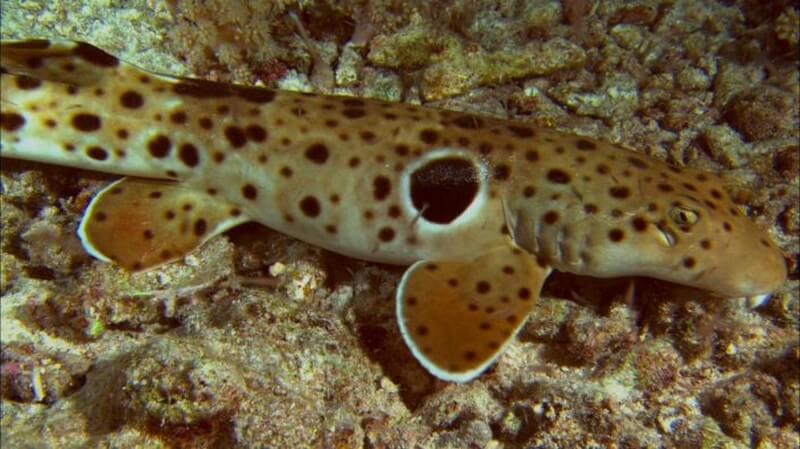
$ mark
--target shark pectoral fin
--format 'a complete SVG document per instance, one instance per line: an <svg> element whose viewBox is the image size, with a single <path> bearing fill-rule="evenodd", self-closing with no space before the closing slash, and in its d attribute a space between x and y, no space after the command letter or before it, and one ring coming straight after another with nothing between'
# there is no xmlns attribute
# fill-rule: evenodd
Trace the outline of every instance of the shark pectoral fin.
<svg viewBox="0 0 800 449"><path fill-rule="evenodd" d="M448 381L464 382L475 378L494 362L524 323L538 297L542 284L551 269L537 265L533 256L510 244L493 249L470 261L421 261L411 266L404 275L396 295L397 316L403 338L419 362L435 376Z"/></svg>
<svg viewBox="0 0 800 449"><path fill-rule="evenodd" d="M181 258L212 237L230 228L249 220L239 209L225 201L201 191L175 183L134 178L125 178L106 187L93 199L86 211L80 225L79 234L84 247L90 254L102 260L113 262L130 271L145 270L167 262Z"/></svg>

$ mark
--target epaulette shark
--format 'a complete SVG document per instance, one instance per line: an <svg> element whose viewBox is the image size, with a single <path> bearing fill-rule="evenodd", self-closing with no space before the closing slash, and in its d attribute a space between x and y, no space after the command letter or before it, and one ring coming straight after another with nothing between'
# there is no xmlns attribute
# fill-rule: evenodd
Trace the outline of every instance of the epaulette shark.
<svg viewBox="0 0 800 449"><path fill-rule="evenodd" d="M141 70L89 44L69 41L2 41L2 149L3 156L125 175L91 200L78 232L88 253L132 271L142 271L180 258L219 233L250 220L335 252L370 261L409 265L396 292L396 310L401 333L416 359L435 376L452 382L472 380L494 362L524 324L538 298L543 282L552 269L594 277L645 276L699 288L727 298L766 294L783 285L787 270L781 250L733 202L714 174L671 165L616 145L523 123L458 112L358 98L291 92L168 76Z"/></svg>

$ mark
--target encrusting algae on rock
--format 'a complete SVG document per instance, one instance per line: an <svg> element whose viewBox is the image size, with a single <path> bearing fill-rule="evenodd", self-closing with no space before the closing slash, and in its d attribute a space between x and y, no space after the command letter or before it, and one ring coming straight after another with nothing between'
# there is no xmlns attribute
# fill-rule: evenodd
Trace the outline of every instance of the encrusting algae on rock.
<svg viewBox="0 0 800 449"><path fill-rule="evenodd" d="M126 427L174 445L234 444L245 441L302 441L346 447L389 443L392 426L402 425L406 436L432 446L629 445L648 447L660 439L685 448L707 441L785 440L792 434L777 416L797 416L790 408L762 413L759 404L790 404L792 397L769 394L770 381L791 389L791 377L780 376L793 333L724 301L673 284L647 280L600 281L597 277L642 275L706 289L723 296L757 295L778 289L763 311L790 319L795 298L783 282L786 270L779 246L792 251L784 235L771 229L779 245L748 220L754 211L738 204L770 204L760 224L790 220L791 208L777 186L766 200L762 181L663 164L663 158L682 165L699 154L654 151L626 117L643 105L672 133L697 125L686 119L692 103L678 94L660 111L657 89L703 92L713 71L704 61L676 70L675 84L665 72L642 85L634 70L592 81L581 67L598 67L592 43L600 29L592 16L570 25L580 28L580 40L542 38L542 51L551 56L558 41L572 45L582 62L541 72L547 65L495 73L496 78L475 78L452 93L433 76L414 95L429 99L467 92L473 98L493 98L480 86L523 77L524 91L511 94L509 109L535 114L529 123L363 99L318 96L177 78L141 71L90 45L52 40L39 49L4 41L3 126L22 116L23 125L3 131L3 156L20 157L36 147L41 161L164 180L124 179L98 192L80 226L82 242L93 254L133 270L148 286L127 289L117 268L95 268L112 282L106 294L94 275L86 280L91 292L76 302L73 294L30 300L23 314L3 316L48 331L63 324L77 332L61 334L79 345L101 346L125 336L183 333L214 367L220 349L234 359L221 370L237 372L232 390L218 386L199 363L187 371L169 360L183 342L156 336L163 344L120 349L137 357L149 353L165 375L157 389L130 388L119 409L136 417ZM461 76L465 51L479 56L470 66L498 64L503 55L535 55L533 46L503 49L492 44L491 20L513 20L503 8L462 16L475 24L464 33L481 41L477 52L446 29L439 32L446 51L421 58L416 65L426 78L442 68L448 76ZM765 138L764 129L791 133L791 120L770 127L740 119L771 101L726 84L742 101L729 107L729 123L703 129L697 140L715 161L746 167L750 158L740 147ZM23 350L4 356L15 390L28 372L49 402L91 404L90 392L102 390L102 368L96 362L87 378L73 374L74 386L48 394L48 370L30 365ZM399 98L399 79L366 56L387 50L393 39L373 39L375 29L362 33L336 77L358 91L357 78L392 80L390 98ZM710 379L683 362L692 359L701 371L715 357L723 370L756 369L748 379L765 393L745 399L753 411L748 416L726 413L725 392L741 397L739 383L697 396ZM325 248L361 259L413 265L405 275L324 259L334 257L274 235L257 244L253 226L211 238L242 221L255 221ZM645 49L632 41L654 37L621 32L664 16L605 7L578 10L608 18L626 39L625 48L606 45L603 64ZM256 298L236 272L277 273L289 267L275 282L295 298L288 302ZM451 386L431 397L435 385L410 363L403 340L423 366L443 379L462 381L478 376L508 348L498 367L468 387ZM270 405L288 400L299 414L269 420L272 431L260 432L250 419L267 411L251 403L254 392ZM301 436L284 426L319 409L318 394L343 405L325 409L320 426ZM640 151L632 152L592 138L549 130L540 124L555 124L589 136L627 132ZM385 36L431 26L429 19L410 10L406 26L401 19ZM609 121L616 128L607 133L590 121L564 127L565 111ZM70 80L60 69L41 75L54 60L73 62L74 70L90 76ZM306 43L325 39L313 25L319 17L302 14ZM397 283L397 330L391 306L363 295L386 297ZM108 370L136 377L122 358L109 359ZM538 294L550 269L595 277L574 279L555 272L540 299ZM314 65L336 60L330 45L319 49ZM203 271L178 288L175 275L185 269ZM63 113L29 108L45 96ZM194 401L209 401L212 417L192 413ZM383 414L399 400L414 413ZM86 258L74 257L57 272L86 264ZM644 403L658 411L625 418ZM112 435L120 423L95 428L95 434ZM209 255L226 275L208 273ZM27 63L32 51L41 51L41 66ZM360 383L371 370L389 377ZM8 279L15 292L28 275ZM790 151L782 151L780 168L791 162ZM543 2L542 10L551 13L559 2ZM4 158L5 169L27 166ZM253 351L255 341L277 346ZM51 231L41 225L28 239ZM68 209L75 214L86 204L79 201ZM375 389L390 400L376 404ZM4 61L22 60L13 71ZM331 17L348 13L333 7ZM358 16L356 30L369 20ZM151 394L166 391L163 402Z"/></svg>

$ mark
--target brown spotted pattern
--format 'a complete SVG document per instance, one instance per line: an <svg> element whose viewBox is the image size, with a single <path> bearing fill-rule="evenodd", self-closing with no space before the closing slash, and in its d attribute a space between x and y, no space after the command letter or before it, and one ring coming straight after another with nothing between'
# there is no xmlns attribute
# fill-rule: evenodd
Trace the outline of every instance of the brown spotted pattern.
<svg viewBox="0 0 800 449"><path fill-rule="evenodd" d="M472 260L457 262L421 262L411 267L405 276L398 292L397 313L401 320L401 332L414 353L433 374L448 380L463 381L472 378L494 360L522 326L533 307L547 272L536 264L525 252L511 246L504 246L488 252Z"/></svg>
<svg viewBox="0 0 800 449"><path fill-rule="evenodd" d="M169 182L130 178L117 182L107 187L93 200L81 225L79 233L84 241L89 241L92 254L105 260L109 260L131 271L138 271L183 257L188 252L215 234L245 221L243 217L230 213L225 201L221 201L210 194Z"/></svg>
<svg viewBox="0 0 800 449"><path fill-rule="evenodd" d="M478 254L506 242L508 237L560 270L598 276L645 275L700 287L728 296L760 293L778 288L786 275L781 253L729 198L716 175L678 168L607 143L523 124L460 113L370 100L295 93L152 74L122 62L95 47L84 43L35 41L2 44L2 155L124 174L177 180L220 199L246 217L313 243L351 256L392 263L410 263L423 259L449 259Z"/></svg>
<svg viewBox="0 0 800 449"><path fill-rule="evenodd" d="M397 314L403 338L419 361L433 374L446 380L466 381L480 374L494 361L524 323L551 268L599 277L644 275L707 289L727 297L771 292L784 282L786 271L780 250L734 204L715 175L672 166L611 144L523 124L462 113L362 99L296 93L153 74L131 66L87 43L38 41L3 42L0 49L2 155L134 176L111 184L91 201L78 232L91 254L137 272L182 257L211 237L250 219L331 250L368 260L414 265L406 271L397 292Z"/></svg>

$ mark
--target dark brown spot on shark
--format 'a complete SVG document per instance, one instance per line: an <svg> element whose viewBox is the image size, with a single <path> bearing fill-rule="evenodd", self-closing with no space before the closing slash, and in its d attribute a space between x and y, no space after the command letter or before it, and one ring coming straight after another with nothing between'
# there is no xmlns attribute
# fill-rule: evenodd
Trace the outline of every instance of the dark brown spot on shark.
<svg viewBox="0 0 800 449"><path fill-rule="evenodd" d="M383 176L376 176L373 181L373 195L376 200L381 201L387 198L391 191L391 181L387 177Z"/></svg>
<svg viewBox="0 0 800 449"><path fill-rule="evenodd" d="M657 186L660 191L667 193L672 192L675 190L674 189L671 185L664 183L659 183Z"/></svg>
<svg viewBox="0 0 800 449"><path fill-rule="evenodd" d="M229 86L225 84L209 81L186 78L172 87L173 92L179 95L202 99L222 98L227 97L232 95Z"/></svg>
<svg viewBox="0 0 800 449"><path fill-rule="evenodd" d="M187 114L183 111L177 111L172 113L171 113L169 117L170 121L174 124L179 125L185 124L187 122L188 118Z"/></svg>
<svg viewBox="0 0 800 449"><path fill-rule="evenodd" d="M568 173L560 169L552 169L547 172L547 179L551 182L557 184L565 184L569 183L571 179Z"/></svg>
<svg viewBox="0 0 800 449"><path fill-rule="evenodd" d="M252 103L264 104L272 102L276 95L275 91L268 89L256 87L236 87L236 89L238 96Z"/></svg>
<svg viewBox="0 0 800 449"><path fill-rule="evenodd" d="M75 55L89 63L100 67L107 68L115 67L119 64L119 60L115 57L91 45L84 43L78 43L73 51Z"/></svg>
<svg viewBox="0 0 800 449"><path fill-rule="evenodd" d="M247 199L252 201L256 199L258 194L256 187L249 183L242 186L242 196Z"/></svg>
<svg viewBox="0 0 800 449"><path fill-rule="evenodd" d="M247 142L247 138L245 132L241 128L234 126L228 126L224 132L226 138L232 147L237 149L243 147Z"/></svg>
<svg viewBox="0 0 800 449"><path fill-rule="evenodd" d="M523 190L523 194L526 198L530 198L534 196L536 192L536 191L535 187L528 185Z"/></svg>
<svg viewBox="0 0 800 449"><path fill-rule="evenodd" d="M437 131L430 129L425 129L420 132L420 140L424 143L431 145L435 144L439 138L439 134Z"/></svg>
<svg viewBox="0 0 800 449"><path fill-rule="evenodd" d="M650 166L640 159L636 157L631 156L627 158L628 162L634 167L640 169L646 169Z"/></svg>
<svg viewBox="0 0 800 449"><path fill-rule="evenodd" d="M395 230L390 227L383 227L379 232L378 237L380 241L386 243L392 241L395 237Z"/></svg>
<svg viewBox="0 0 800 449"><path fill-rule="evenodd" d="M249 140L259 143L264 141L268 138L267 132L262 126L253 124L255 125L250 125L245 128L245 132Z"/></svg>
<svg viewBox="0 0 800 449"><path fill-rule="evenodd" d="M123 107L130 109L137 109L143 106L144 102L142 95L137 92L129 90L120 95L120 102Z"/></svg>
<svg viewBox="0 0 800 449"><path fill-rule="evenodd" d="M193 227L193 231L196 236L201 236L205 234L207 229L207 221L201 218L195 221Z"/></svg>
<svg viewBox="0 0 800 449"><path fill-rule="evenodd" d="M3 43L3 47L11 49L39 50L50 48L51 42L46 39L28 39L14 42Z"/></svg>
<svg viewBox="0 0 800 449"><path fill-rule="evenodd" d="M596 149L596 144L593 142L586 139L578 139L575 144L577 149L585 151L591 151Z"/></svg>
<svg viewBox="0 0 800 449"><path fill-rule="evenodd" d="M97 131L101 126L101 122L100 118L96 115L88 113L80 113L73 116L71 123L74 128L80 131L86 132L90 132Z"/></svg>
<svg viewBox="0 0 800 449"><path fill-rule="evenodd" d="M559 215L558 212L554 211L548 211L543 217L544 224L553 225L557 223L559 219Z"/></svg>
<svg viewBox="0 0 800 449"><path fill-rule="evenodd" d="M635 231L639 232L643 232L647 229L648 225L648 221L644 218L640 216L635 216L631 221L632 226Z"/></svg>
<svg viewBox="0 0 800 449"><path fill-rule="evenodd" d="M151 156L155 157L160 159L165 157L169 154L171 147L171 143L170 139L163 135L159 135L150 140L148 144L148 150Z"/></svg>
<svg viewBox="0 0 800 449"><path fill-rule="evenodd" d="M348 108L343 110L342 109L342 114L346 117L351 119L355 119L360 118L365 116L366 114L365 110L357 108Z"/></svg>
<svg viewBox="0 0 800 449"><path fill-rule="evenodd" d="M463 213L474 200L480 187L479 173L473 162L457 157L445 157L431 161L415 170L411 175L410 184L410 194L413 206L427 220L441 224L450 223Z"/></svg>
<svg viewBox="0 0 800 449"><path fill-rule="evenodd" d="M505 164L500 164L494 167L493 176L494 180L503 181L509 179L511 170L509 166Z"/></svg>
<svg viewBox="0 0 800 449"><path fill-rule="evenodd" d="M305 153L305 157L309 160L317 164L324 164L327 160L329 156L329 151L326 145L322 143L314 143L308 147Z"/></svg>
<svg viewBox="0 0 800 449"><path fill-rule="evenodd" d="M619 242L623 240L625 236L623 231L620 229L615 229L617 228L610 230L608 234L609 239L613 242Z"/></svg>
<svg viewBox="0 0 800 449"><path fill-rule="evenodd" d="M180 159L186 166L190 167L194 167L198 165L199 161L199 154L197 148L193 144L189 143L185 143L180 146L179 150L178 155Z"/></svg>
<svg viewBox="0 0 800 449"><path fill-rule="evenodd" d="M510 125L507 127L511 133L517 137L522 138L528 138L532 137L536 134L533 129L528 127L516 125Z"/></svg>
<svg viewBox="0 0 800 449"><path fill-rule="evenodd" d="M41 57L32 56L30 57L29 57L25 60L25 64L30 68L35 70L40 68L43 66L44 62Z"/></svg>
<svg viewBox="0 0 800 449"><path fill-rule="evenodd" d="M19 114L12 112L4 112L0 114L0 126L4 131L11 132L16 131L24 126L26 122L25 118Z"/></svg>
<svg viewBox="0 0 800 449"><path fill-rule="evenodd" d="M319 216L321 212L321 206L319 202L316 197L312 196L306 196L300 201L299 206L301 210L306 216L311 218L315 218Z"/></svg>
<svg viewBox="0 0 800 449"><path fill-rule="evenodd" d="M16 76L16 84L19 89L24 90L32 90L37 88L41 86L42 81L38 79L23 75Z"/></svg>
<svg viewBox="0 0 800 449"><path fill-rule="evenodd" d="M613 186L608 190L611 196L617 199L627 199L630 195L630 189L626 186Z"/></svg>
<svg viewBox="0 0 800 449"><path fill-rule="evenodd" d="M98 146L92 146L87 149L86 153L89 158L99 161L103 161L109 158L108 152L104 149Z"/></svg>

